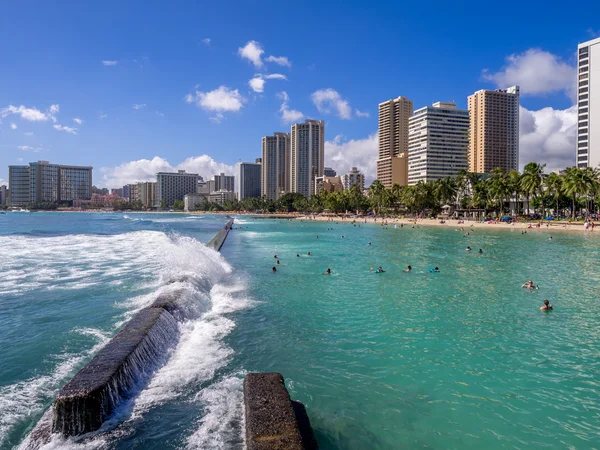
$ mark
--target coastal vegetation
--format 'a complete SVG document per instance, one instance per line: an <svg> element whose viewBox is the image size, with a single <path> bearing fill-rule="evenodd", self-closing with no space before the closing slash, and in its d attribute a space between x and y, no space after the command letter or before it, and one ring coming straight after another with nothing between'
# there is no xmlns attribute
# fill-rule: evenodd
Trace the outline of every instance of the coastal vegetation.
<svg viewBox="0 0 600 450"><path fill-rule="evenodd" d="M512 214L517 215L535 214L545 217L550 214L556 217L575 217L597 211L600 204L600 173L597 169L571 167L560 173L544 174L545 165L532 162L525 166L522 173L515 170L506 172L499 168L492 170L490 174L479 174L462 170L458 175L412 186L400 186L396 184L389 189L376 179L367 190L366 196L357 184L346 190L330 193L323 191L307 199L300 194L288 193L274 201L261 198L250 198L239 201L228 201L222 205L206 202L196 206L202 211L248 211L316 213L329 212L336 213L353 212L400 213L437 215L444 211L444 205L467 213L474 211L480 216Z"/></svg>

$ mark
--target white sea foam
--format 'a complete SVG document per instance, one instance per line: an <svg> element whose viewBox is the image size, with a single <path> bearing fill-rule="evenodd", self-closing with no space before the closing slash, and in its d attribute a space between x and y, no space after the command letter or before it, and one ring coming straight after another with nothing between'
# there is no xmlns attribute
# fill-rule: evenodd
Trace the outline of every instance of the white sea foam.
<svg viewBox="0 0 600 450"><path fill-rule="evenodd" d="M0 395L0 448L4 437L15 424L39 413L78 365L100 349L114 332L141 309L150 305L161 294L182 290L183 319L179 324L181 336L168 361L154 376L130 407L131 415L123 417L132 427L146 411L165 402L193 392L215 378L215 374L229 362L234 351L223 342L236 325L226 314L248 307L252 303L245 297L245 282L232 276L232 268L221 255L193 238L153 231L138 231L115 236L77 235L69 236L69 245L64 245L64 237L41 238L18 236L0 237L0 247L9 249L3 264L11 278L0 278L0 295L9 292L23 294L29 289L21 286L35 283L37 289L81 289L92 284L117 285L134 275L137 294L115 304L119 311L108 333L90 329L74 329L78 333L96 337L97 345L78 354L54 355L60 361L51 373L1 388ZM219 441L217 421L223 424L234 417L239 420L241 381L233 377L201 391L195 399L207 406L207 414L189 443ZM101 448L118 433L117 429L105 435L94 437L83 442L54 436L44 448ZM215 404L217 396L228 396L224 406Z"/></svg>
<svg viewBox="0 0 600 450"><path fill-rule="evenodd" d="M43 409L48 399L52 397L61 384L74 370L84 360L96 352L109 341L109 336L100 330L85 328L83 329L73 330L78 333L93 336L97 341L93 347L86 351L76 354L68 354L54 355L60 361L49 374L33 378L0 388L0 436L0 448L6 438L9 431L15 424L33 415L39 414Z"/></svg>
<svg viewBox="0 0 600 450"><path fill-rule="evenodd" d="M227 449L244 447L244 409L242 388L243 384L242 373L237 376L228 377L204 389L197 395L196 400L205 405L205 414L199 421L197 429L187 438L187 449Z"/></svg>
<svg viewBox="0 0 600 450"><path fill-rule="evenodd" d="M137 399L132 418L137 418L153 406L176 398L187 391L190 386L199 384L213 379L217 370L225 366L233 353L233 350L224 344L223 339L235 328L235 322L222 315L248 307L251 303L244 295L245 285L239 281L230 286L216 285L211 289L209 310L197 319L185 320L180 325L181 338L170 360L156 373L147 387Z"/></svg>

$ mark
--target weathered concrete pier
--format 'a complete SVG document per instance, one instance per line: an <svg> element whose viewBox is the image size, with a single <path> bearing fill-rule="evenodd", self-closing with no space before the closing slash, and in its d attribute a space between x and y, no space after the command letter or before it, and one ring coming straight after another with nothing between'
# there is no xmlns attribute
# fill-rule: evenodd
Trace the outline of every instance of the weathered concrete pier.
<svg viewBox="0 0 600 450"><path fill-rule="evenodd" d="M313 450L318 448L306 411L302 403L291 400L282 375L278 373L251 373L244 378L244 395L246 426L246 446L248 450Z"/></svg>

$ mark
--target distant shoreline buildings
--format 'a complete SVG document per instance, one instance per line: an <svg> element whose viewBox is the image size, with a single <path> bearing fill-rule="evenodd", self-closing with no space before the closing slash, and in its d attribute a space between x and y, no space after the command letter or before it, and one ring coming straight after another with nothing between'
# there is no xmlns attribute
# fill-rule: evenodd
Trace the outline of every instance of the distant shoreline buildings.
<svg viewBox="0 0 600 450"><path fill-rule="evenodd" d="M0 186L0 205L25 206L31 203L50 203L71 202L78 205L97 204L117 199L146 208L170 208L177 202L184 202L186 211L212 201L223 206L225 202L259 197L273 202L288 194L299 194L307 198L323 189L328 192L348 189L357 184L364 190L365 176L355 167L339 177L333 167L325 167L325 121L308 119L291 125L289 132L278 132L261 138L261 156L254 162L241 162L236 165L235 175L217 174L207 181L197 174L181 171L174 173L159 172L155 181L131 183L107 193L92 190L92 167L60 165L42 161L9 166L9 186ZM453 176L464 170L486 174L498 167L506 171L519 169L519 124L520 86L513 86L505 89L479 90L467 97L468 110L457 109L455 102L439 102L414 110L413 101L402 95L378 104L378 151L376 155L376 179L386 187L413 185ZM581 168L600 166L600 37L578 45L577 114L576 166Z"/></svg>

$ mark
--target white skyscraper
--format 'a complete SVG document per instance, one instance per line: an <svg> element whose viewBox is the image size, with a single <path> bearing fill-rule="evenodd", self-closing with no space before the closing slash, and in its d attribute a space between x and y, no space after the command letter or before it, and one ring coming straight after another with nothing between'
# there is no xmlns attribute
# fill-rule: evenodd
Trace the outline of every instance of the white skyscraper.
<svg viewBox="0 0 600 450"><path fill-rule="evenodd" d="M416 110L409 121L408 168L408 185L415 185L420 181L427 182L458 174L459 170L468 170L469 125L470 126L469 111L457 109L455 103L445 102L435 102L432 107L427 106Z"/></svg>
<svg viewBox="0 0 600 450"><path fill-rule="evenodd" d="M578 44L578 125L576 157L578 167L598 167L600 163L600 38Z"/></svg>
<svg viewBox="0 0 600 450"><path fill-rule="evenodd" d="M299 193L308 198L315 190L315 177L323 177L324 167L324 121L320 120L306 120L306 122L292 125L291 129L290 176L290 190L294 193Z"/></svg>

